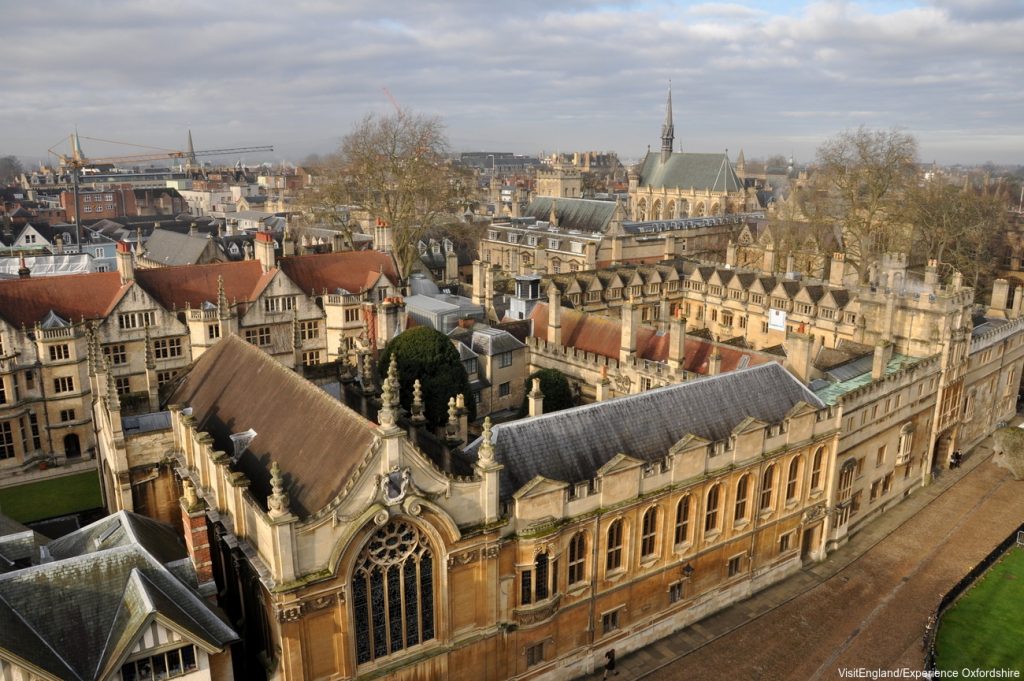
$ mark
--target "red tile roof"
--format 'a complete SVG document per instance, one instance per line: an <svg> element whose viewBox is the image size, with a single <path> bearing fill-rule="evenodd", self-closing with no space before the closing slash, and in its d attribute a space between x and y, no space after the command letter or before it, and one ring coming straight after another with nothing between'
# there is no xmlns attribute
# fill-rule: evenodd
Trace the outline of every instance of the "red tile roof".
<svg viewBox="0 0 1024 681"><path fill-rule="evenodd" d="M396 285L400 279L392 255L375 251L343 251L343 252L280 258L279 263L280 269L302 290L307 293L321 294L325 291L333 293L340 288L352 293L359 293L375 283L379 273L383 273Z"/></svg>
<svg viewBox="0 0 1024 681"><path fill-rule="evenodd" d="M563 307L561 314L562 345L618 360L620 355L622 326L619 320L584 313ZM712 342L696 337L687 337L684 348L684 368L691 373L707 374L710 357L716 347L721 357L721 372L733 371L739 367L742 357L749 356L748 366L758 366L778 359L758 352ZM641 325L637 334L637 358L660 362L667 362L670 337L669 332L659 334L653 327ZM548 304L539 302L531 312L534 336L546 339L548 326Z"/></svg>
<svg viewBox="0 0 1024 681"><path fill-rule="evenodd" d="M120 275L116 272L103 272L62 276L58 279L47 277L20 279L0 280L0 316L15 326L30 326L39 321L51 310L68 321L76 322L82 319L103 319L110 313L130 286L121 284Z"/></svg>
<svg viewBox="0 0 1024 681"><path fill-rule="evenodd" d="M191 265L135 270L135 278L140 286L168 310L186 308L186 303L192 307L198 307L207 301L216 304L218 297L218 277L223 277L225 292L228 303L253 301L269 282L276 270L264 273L260 262L254 260L200 265Z"/></svg>

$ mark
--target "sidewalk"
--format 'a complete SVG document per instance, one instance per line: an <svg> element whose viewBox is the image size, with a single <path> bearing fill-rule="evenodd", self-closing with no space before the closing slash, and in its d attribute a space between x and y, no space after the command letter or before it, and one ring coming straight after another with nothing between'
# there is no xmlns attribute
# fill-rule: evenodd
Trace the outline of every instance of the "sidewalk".
<svg viewBox="0 0 1024 681"><path fill-rule="evenodd" d="M641 649L624 655L616 660L620 679L642 679L696 650L786 603L834 576L848 566L940 496L969 472L992 457L992 438L987 438L967 454L960 469L942 471L928 487L918 489L899 504L890 508L851 537L848 542L820 563L810 565L782 581L748 598ZM599 668L595 674L579 678L592 678L603 673Z"/></svg>

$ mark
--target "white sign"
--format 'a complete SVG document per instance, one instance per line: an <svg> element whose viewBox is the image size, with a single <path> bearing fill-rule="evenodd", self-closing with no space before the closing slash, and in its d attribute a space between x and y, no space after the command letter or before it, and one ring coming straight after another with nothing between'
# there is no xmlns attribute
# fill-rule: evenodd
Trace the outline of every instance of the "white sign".
<svg viewBox="0 0 1024 681"><path fill-rule="evenodd" d="M769 312L768 328L781 331L786 331L786 312L783 310L770 309Z"/></svg>

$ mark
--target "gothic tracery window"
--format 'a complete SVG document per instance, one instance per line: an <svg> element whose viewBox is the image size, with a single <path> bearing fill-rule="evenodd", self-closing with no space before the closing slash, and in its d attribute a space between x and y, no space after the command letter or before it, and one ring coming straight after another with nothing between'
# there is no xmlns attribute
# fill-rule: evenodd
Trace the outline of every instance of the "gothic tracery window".
<svg viewBox="0 0 1024 681"><path fill-rule="evenodd" d="M356 628L357 661L360 665L434 638L434 557L425 534L409 522L392 520L373 534L357 560L352 582L352 594Z"/></svg>

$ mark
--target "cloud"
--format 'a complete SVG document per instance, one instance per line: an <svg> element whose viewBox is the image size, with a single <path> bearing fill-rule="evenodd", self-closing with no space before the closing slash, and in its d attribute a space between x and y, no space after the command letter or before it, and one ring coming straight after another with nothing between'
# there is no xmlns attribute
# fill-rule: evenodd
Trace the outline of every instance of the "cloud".
<svg viewBox="0 0 1024 681"><path fill-rule="evenodd" d="M610 3L597 1L492 3L461 1L429 3L308 0L273 5L227 0L213 4L109 1L100 13L79 2L53 0L47 3L19 3L5 12L6 23L22 47L9 50L0 70L0 124L7 133L1 152L37 157L76 126L86 135L166 147L180 146L189 127L199 148L274 143L279 158L299 159L307 153L328 151L365 113L393 111L385 87L400 105L444 117L455 147L501 149L529 153L558 149L613 149L633 159L658 144L667 81L673 82L677 145L689 150L745 149L748 158L792 151L807 160L819 142L847 127L902 125L920 137L922 150L941 160L1021 160L1015 118L1024 105L1018 86L1024 14L1017 0L923 0L891 10L870 0L820 0L789 7L779 15L766 0L686 5L674 2ZM87 154L125 153L125 149L89 142ZM974 140L980 147L976 158L961 140Z"/></svg>

